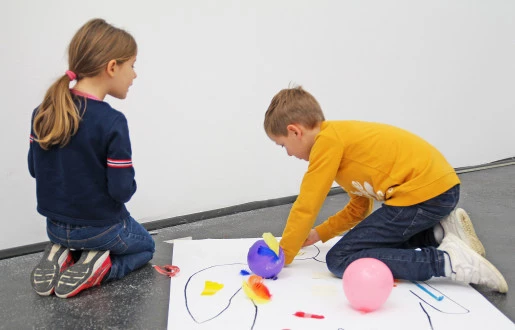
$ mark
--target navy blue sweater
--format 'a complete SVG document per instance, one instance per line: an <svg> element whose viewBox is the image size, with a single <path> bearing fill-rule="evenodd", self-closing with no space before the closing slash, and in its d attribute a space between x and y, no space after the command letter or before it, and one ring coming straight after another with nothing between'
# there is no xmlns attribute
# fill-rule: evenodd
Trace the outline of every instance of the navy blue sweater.
<svg viewBox="0 0 515 330"><path fill-rule="evenodd" d="M130 215L125 206L136 190L135 173L132 165L131 146L127 121L122 113L114 109L106 102L76 97L83 102L79 112L83 114L78 130L65 147L54 146L47 150L42 149L34 139L35 135L33 129L31 129L28 163L30 174L36 179L37 209L40 214L60 222L79 225L104 226L120 222ZM34 110L32 122L36 111Z"/></svg>

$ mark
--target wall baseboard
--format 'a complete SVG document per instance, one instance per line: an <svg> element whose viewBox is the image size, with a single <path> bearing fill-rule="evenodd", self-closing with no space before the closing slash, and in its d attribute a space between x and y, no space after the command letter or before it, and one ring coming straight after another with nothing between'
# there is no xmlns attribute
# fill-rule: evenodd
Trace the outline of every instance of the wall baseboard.
<svg viewBox="0 0 515 330"><path fill-rule="evenodd" d="M208 219L236 214L243 212L293 203L297 197L296 195L267 200L251 202L223 208L174 217L165 219L147 222L142 224L147 230L151 231L174 226L191 223ZM0 260L29 254L42 252L49 241L47 241L23 246L0 250ZM515 165L515 157L512 157L486 164L473 166L456 168L456 173L461 174L476 171L505 166ZM338 194L345 193L343 189L339 187L332 187L327 196Z"/></svg>
<svg viewBox="0 0 515 330"><path fill-rule="evenodd" d="M511 158L507 158L489 163L481 165L479 165L464 167L455 168L456 172L459 174L476 171L482 170L499 167L507 166L511 165L515 165L515 157L509 157Z"/></svg>

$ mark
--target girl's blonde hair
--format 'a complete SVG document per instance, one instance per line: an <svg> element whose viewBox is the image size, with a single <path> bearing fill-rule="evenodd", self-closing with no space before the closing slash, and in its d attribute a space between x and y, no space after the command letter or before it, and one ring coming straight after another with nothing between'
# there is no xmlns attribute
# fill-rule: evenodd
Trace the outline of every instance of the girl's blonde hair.
<svg viewBox="0 0 515 330"><path fill-rule="evenodd" d="M318 102L311 94L304 90L301 86L281 90L274 96L265 115L264 128L267 135L282 136L287 136L287 126L291 124L301 124L308 128L312 129L319 123L325 120L324 115Z"/></svg>
<svg viewBox="0 0 515 330"><path fill-rule="evenodd" d="M111 60L116 60L117 64L122 64L137 54L137 45L134 38L127 32L111 25L102 19L92 19L80 28L72 39L68 48L68 60L69 70L75 73L77 81L86 77L93 77L101 73ZM33 122L33 129L36 136L35 139L43 149L47 150L54 145L64 146L69 143L71 137L77 132L81 118L78 107L75 103L69 89L70 77L66 73L51 85L36 112Z"/></svg>

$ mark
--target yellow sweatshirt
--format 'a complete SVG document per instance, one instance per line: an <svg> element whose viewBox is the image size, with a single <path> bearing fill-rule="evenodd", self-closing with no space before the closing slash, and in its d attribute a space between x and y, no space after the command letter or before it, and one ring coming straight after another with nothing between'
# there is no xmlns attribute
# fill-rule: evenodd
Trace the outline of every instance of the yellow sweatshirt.
<svg viewBox="0 0 515 330"><path fill-rule="evenodd" d="M321 130L316 136L309 158L309 165L302 182L299 194L289 214L280 244L284 251L286 264L291 263L303 244L315 222L317 216L334 181L342 187L349 195L350 201L343 209L315 228L323 242L328 240L352 228L367 216L373 208L373 199L394 206L408 206L423 202L437 196L460 183L459 179L453 168L436 148L418 136L399 128L384 124L355 121L326 121L321 124Z"/></svg>

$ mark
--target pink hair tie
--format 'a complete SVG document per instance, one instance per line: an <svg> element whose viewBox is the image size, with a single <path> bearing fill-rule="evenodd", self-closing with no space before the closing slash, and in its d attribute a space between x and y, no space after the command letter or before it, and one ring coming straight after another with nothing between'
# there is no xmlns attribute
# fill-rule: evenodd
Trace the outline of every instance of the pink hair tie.
<svg viewBox="0 0 515 330"><path fill-rule="evenodd" d="M67 69L66 74L69 78L71 82L72 81L76 79L77 77L77 75L72 71L68 70Z"/></svg>

